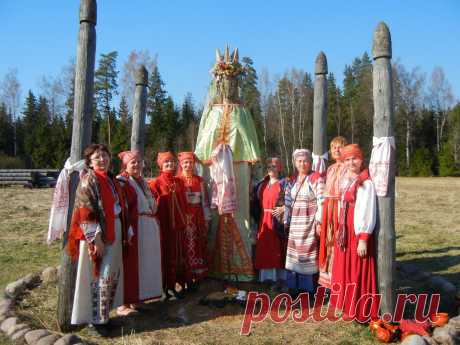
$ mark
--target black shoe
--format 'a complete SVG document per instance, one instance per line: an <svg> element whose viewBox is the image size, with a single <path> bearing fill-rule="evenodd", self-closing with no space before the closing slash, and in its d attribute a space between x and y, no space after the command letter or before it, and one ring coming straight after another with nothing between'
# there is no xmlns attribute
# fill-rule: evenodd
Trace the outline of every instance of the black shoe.
<svg viewBox="0 0 460 345"><path fill-rule="evenodd" d="M108 337L110 336L110 332L111 330L108 324L90 324L88 327L88 332L91 336Z"/></svg>

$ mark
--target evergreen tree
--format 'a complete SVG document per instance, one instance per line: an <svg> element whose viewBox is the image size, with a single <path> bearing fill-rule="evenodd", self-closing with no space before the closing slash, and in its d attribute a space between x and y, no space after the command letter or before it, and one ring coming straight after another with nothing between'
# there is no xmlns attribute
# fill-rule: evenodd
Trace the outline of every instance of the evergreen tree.
<svg viewBox="0 0 460 345"><path fill-rule="evenodd" d="M118 94L117 90L118 86L117 80L118 76L118 71L116 67L116 62L118 55L117 51L113 51L106 54L101 54L99 62L98 68L95 72L95 81L94 88L96 104L96 108L102 122L100 128L100 141L107 144L110 150L115 126L116 114L112 109L112 101L114 96Z"/></svg>
<svg viewBox="0 0 460 345"><path fill-rule="evenodd" d="M184 151L193 151L198 130L198 125L196 119L196 115L193 102L192 96L189 92L185 98L181 108L180 117L180 132L181 134L179 140L179 150Z"/></svg>
<svg viewBox="0 0 460 345"><path fill-rule="evenodd" d="M147 116L149 124L146 133L146 144L155 155L162 143L162 138L164 134L164 130L163 115L167 98L167 94L164 88L164 83L161 78L159 70L156 65L149 77L149 89L147 99Z"/></svg>
<svg viewBox="0 0 460 345"><path fill-rule="evenodd" d="M128 104L126 98L122 95L120 102L118 112L118 116L120 120L115 132L113 140L113 152L116 153L130 149L131 128L132 124L132 118L129 113Z"/></svg>
<svg viewBox="0 0 460 345"><path fill-rule="evenodd" d="M250 113L254 121L259 141L261 144L263 140L263 123L261 107L261 96L257 86L258 80L257 73L253 65L253 60L248 57L243 57L241 61L243 68L245 72L242 78L240 86L241 88L241 98L246 108Z"/></svg>
<svg viewBox="0 0 460 345"><path fill-rule="evenodd" d="M180 127L179 111L176 110L172 99L169 95L166 100L164 107L163 126L164 130L163 135L164 139L163 144L163 150L168 151L177 151L177 140L181 125Z"/></svg>
<svg viewBox="0 0 460 345"><path fill-rule="evenodd" d="M0 152L10 156L14 156L14 125L12 122L12 116L8 113L7 108L5 103L1 103L0 106Z"/></svg>

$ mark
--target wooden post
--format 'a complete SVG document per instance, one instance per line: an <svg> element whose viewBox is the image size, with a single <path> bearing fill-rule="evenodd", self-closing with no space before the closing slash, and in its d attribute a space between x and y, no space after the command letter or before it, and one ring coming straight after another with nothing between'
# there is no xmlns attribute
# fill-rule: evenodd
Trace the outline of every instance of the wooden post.
<svg viewBox="0 0 460 345"><path fill-rule="evenodd" d="M144 158L145 134L145 122L146 112L147 94L148 76L148 72L144 65L141 65L136 74L136 85L134 97L133 119L131 139L131 150L137 150L141 153L141 157Z"/></svg>
<svg viewBox="0 0 460 345"><path fill-rule="evenodd" d="M378 207L376 228L377 250L377 277L379 293L382 295L381 311L382 315L389 313L393 314L395 305L394 290L395 262L395 206L394 202L395 182L395 153L393 149L392 151L389 168L389 172L388 191L385 197L378 197L377 203ZM393 99L391 59L392 55L391 38L389 30L385 23L380 22L374 32L372 53L374 61L373 70L374 129L374 137L390 137L394 136L394 106Z"/></svg>
<svg viewBox="0 0 460 345"><path fill-rule="evenodd" d="M324 53L320 52L316 58L315 67L314 101L313 122L313 149L314 161L313 170L320 172L323 172L326 165L326 160L320 157L327 152L327 93L328 89L327 84L327 75L328 71L327 66L327 60ZM324 164L320 165L322 159Z"/></svg>
<svg viewBox="0 0 460 345"><path fill-rule="evenodd" d="M74 112L71 151L71 164L75 163L83 157L83 149L91 143L91 134L93 99L94 70L95 66L96 36L95 27L97 19L97 7L96 0L81 0L80 7L80 27L78 39L75 78ZM59 280L59 287L57 316L58 324L62 331L68 331L72 328L70 324L71 318L75 286L77 263L72 262L65 249L75 198L75 194L79 179L78 173L75 172L70 175L69 208L67 230L64 235L61 262L61 268Z"/></svg>

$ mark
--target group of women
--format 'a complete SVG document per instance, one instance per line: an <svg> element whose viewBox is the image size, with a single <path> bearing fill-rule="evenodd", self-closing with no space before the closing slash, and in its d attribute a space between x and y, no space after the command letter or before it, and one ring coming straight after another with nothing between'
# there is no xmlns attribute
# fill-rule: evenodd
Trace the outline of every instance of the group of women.
<svg viewBox="0 0 460 345"><path fill-rule="evenodd" d="M117 314L123 316L131 314L141 302L161 297L165 294L166 298L179 297L188 289L194 289L199 280L207 275L207 221L209 214L205 189L201 177L194 175L195 155L191 152L182 152L178 154L179 170L176 157L170 152L159 152L157 162L161 173L157 178L147 181L142 177L142 159L138 151L126 151L118 154L123 166L118 177L110 173L111 155L106 146L101 144L92 144L83 151L87 167L80 173L80 181L77 188L75 202L67 244L68 252L78 263L75 294L71 320L72 324L89 324L101 336L109 333L109 311L117 306ZM180 294L176 289L176 283L181 285Z"/></svg>
<svg viewBox="0 0 460 345"><path fill-rule="evenodd" d="M310 150L300 149L294 151L292 158L296 171L293 177L281 178L283 167L279 158L267 158L267 175L254 189L253 216L259 220L255 254L255 268L259 270L259 281L270 281L289 289L290 294L295 296L302 292L314 292L319 284L330 290L336 296L329 301L333 307L342 311L342 317L364 322L378 316L378 304L369 303L376 294L375 255L373 233L376 217L376 192L364 163L362 150L355 144L348 145L344 137L336 137L331 141L330 152L335 163L329 166L325 173L312 171L312 156Z"/></svg>
<svg viewBox="0 0 460 345"><path fill-rule="evenodd" d="M126 151L118 154L123 166L117 177L110 173L111 155L107 147L101 144L91 144L84 152L86 167L80 174L67 246L70 255L78 261L76 285L71 324L90 323L99 334L107 333L110 309L116 307L119 315L134 313L141 302L163 296L181 298L184 292L195 289L198 282L209 273L208 261L207 238L210 213L205 185L202 178L195 174L196 155L191 152L180 152L176 158L171 152L160 152L156 160L161 174L148 182L142 176L143 161L138 151ZM268 158L266 176L253 190L251 210L258 223L255 249L254 266L259 272L260 281L272 281L287 287L291 293L314 292L319 284L333 291L338 296L330 301L345 317L376 316L378 311L361 297L376 293L373 232L376 216L376 199L374 187L364 164L362 151L357 144L348 145L342 136L331 141L331 156L335 161L324 174L312 171L312 154L306 149L295 150L292 157L296 175L286 178L282 177L283 166L279 158ZM176 292L177 283L183 288Z"/></svg>

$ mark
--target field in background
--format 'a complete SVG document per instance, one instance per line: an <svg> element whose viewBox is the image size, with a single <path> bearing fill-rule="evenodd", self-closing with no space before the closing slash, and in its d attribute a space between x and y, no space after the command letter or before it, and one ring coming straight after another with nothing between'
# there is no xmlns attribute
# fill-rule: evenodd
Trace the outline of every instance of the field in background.
<svg viewBox="0 0 460 345"><path fill-rule="evenodd" d="M255 326L250 336L241 338L238 334L242 318L240 308L232 305L221 310L208 311L197 306L197 297L164 306L158 303L149 303L143 315L124 320L126 329L135 328L138 333L108 340L95 340L99 344L153 344L181 344L185 343L204 344L278 344L282 343L301 344L309 343L322 344L377 344L366 328L353 324L342 322L332 324L328 322L299 324L289 323L277 325L267 321ZM454 283L460 290L460 225L457 220L460 202L460 178L397 178L396 218L397 238L397 261L414 264L425 271L440 275ZM49 247L44 244L52 195L52 189L37 189L7 188L0 190L0 288L4 287L6 283L59 262L59 243ZM37 327L56 327L55 319L56 291L55 286L44 286L25 297L21 315L29 319ZM398 292L421 291L426 287L414 284L398 276ZM188 316L198 314L197 318L187 320ZM85 336L87 331L81 330L80 335Z"/></svg>

